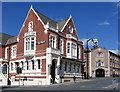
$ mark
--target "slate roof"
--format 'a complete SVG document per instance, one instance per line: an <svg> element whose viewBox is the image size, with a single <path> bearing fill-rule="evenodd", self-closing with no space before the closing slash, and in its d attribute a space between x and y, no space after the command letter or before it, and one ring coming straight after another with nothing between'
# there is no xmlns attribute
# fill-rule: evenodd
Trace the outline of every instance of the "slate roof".
<svg viewBox="0 0 120 92"><path fill-rule="evenodd" d="M9 38L12 38L13 36L3 33L0 33L0 45L5 46L5 45Z"/></svg>
<svg viewBox="0 0 120 92"><path fill-rule="evenodd" d="M51 19L40 13L36 11L36 12L45 25L48 23L46 22L49 22L49 26L55 29L57 28L57 23L58 25L58 30L60 31L63 27L65 23L66 23L68 19L67 19L57 22Z"/></svg>
<svg viewBox="0 0 120 92"><path fill-rule="evenodd" d="M8 39L7 43L4 45L9 45L17 42L17 37L13 37L9 39Z"/></svg>
<svg viewBox="0 0 120 92"><path fill-rule="evenodd" d="M64 26L68 19L64 19L66 20L63 20L59 22L57 22L58 26L58 29L59 31L62 30L63 26Z"/></svg>

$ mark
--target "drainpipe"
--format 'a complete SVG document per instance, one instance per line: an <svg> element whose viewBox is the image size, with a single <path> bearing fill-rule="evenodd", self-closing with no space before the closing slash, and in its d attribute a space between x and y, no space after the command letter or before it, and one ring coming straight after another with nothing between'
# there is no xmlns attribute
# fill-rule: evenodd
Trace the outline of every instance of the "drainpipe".
<svg viewBox="0 0 120 92"><path fill-rule="evenodd" d="M9 74L9 69L10 57L10 44L8 49L9 51L8 55L9 53L8 60L8 80L7 81L8 85L10 85Z"/></svg>

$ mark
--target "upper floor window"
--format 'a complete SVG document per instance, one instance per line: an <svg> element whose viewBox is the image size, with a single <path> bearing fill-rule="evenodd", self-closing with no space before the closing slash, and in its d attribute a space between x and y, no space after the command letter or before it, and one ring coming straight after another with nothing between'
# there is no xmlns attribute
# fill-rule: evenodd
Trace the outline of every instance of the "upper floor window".
<svg viewBox="0 0 120 92"><path fill-rule="evenodd" d="M12 46L12 58L16 58L16 53L17 49L16 46Z"/></svg>
<svg viewBox="0 0 120 92"><path fill-rule="evenodd" d="M60 51L62 55L64 51L64 44L63 39L60 39Z"/></svg>
<svg viewBox="0 0 120 92"><path fill-rule="evenodd" d="M33 31L33 21L31 21L30 23L29 21L29 26L28 27L29 31Z"/></svg>
<svg viewBox="0 0 120 92"><path fill-rule="evenodd" d="M69 26L69 32L72 33L73 33L73 27L71 26Z"/></svg>
<svg viewBox="0 0 120 92"><path fill-rule="evenodd" d="M81 59L81 49L79 45L78 48L78 59Z"/></svg>
<svg viewBox="0 0 120 92"><path fill-rule="evenodd" d="M86 59L86 53L84 53L84 59Z"/></svg>
<svg viewBox="0 0 120 92"><path fill-rule="evenodd" d="M71 47L72 51L72 56L76 56L77 52L76 49L77 51L76 44L72 44L72 49Z"/></svg>
<svg viewBox="0 0 120 92"><path fill-rule="evenodd" d="M70 53L70 43L67 43L67 53Z"/></svg>
<svg viewBox="0 0 120 92"><path fill-rule="evenodd" d="M13 71L13 63L11 63L11 71Z"/></svg>
<svg viewBox="0 0 120 92"><path fill-rule="evenodd" d="M97 57L104 57L104 53L100 52L98 52L97 55Z"/></svg>
<svg viewBox="0 0 120 92"><path fill-rule="evenodd" d="M5 50L5 59L8 59L8 52L9 50L8 46Z"/></svg>
<svg viewBox="0 0 120 92"><path fill-rule="evenodd" d="M31 50L35 50L35 37L26 37L25 40L25 49L26 51Z"/></svg>
<svg viewBox="0 0 120 92"><path fill-rule="evenodd" d="M56 36L52 35L50 35L50 47L52 48L56 48Z"/></svg>

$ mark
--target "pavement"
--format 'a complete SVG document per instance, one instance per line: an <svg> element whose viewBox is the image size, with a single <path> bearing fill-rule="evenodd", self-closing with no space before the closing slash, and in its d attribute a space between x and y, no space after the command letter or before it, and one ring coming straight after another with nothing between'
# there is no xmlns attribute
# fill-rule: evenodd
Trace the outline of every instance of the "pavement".
<svg viewBox="0 0 120 92"><path fill-rule="evenodd" d="M37 90L43 90L47 91L52 90L56 91L55 90L59 91L60 90L64 91L65 90L70 90L68 91L73 90L79 91L81 90L83 92L83 90L86 91L91 91L89 90L93 91L93 90L98 92L100 90L104 91L103 90L107 91L111 92L110 91L114 92L113 90L113 86L112 82L113 78L96 78L94 79L84 80L76 81L75 83L73 82L69 82L56 84L50 85L41 85L37 86L39 85L33 86L19 86L21 87L15 86L11 86L4 88L3 87L3 92L6 92L12 90L12 91L15 90L13 91L18 90L16 91L24 90L28 91L29 89L30 91ZM117 80L116 88L118 89L119 86L117 85L119 84Z"/></svg>

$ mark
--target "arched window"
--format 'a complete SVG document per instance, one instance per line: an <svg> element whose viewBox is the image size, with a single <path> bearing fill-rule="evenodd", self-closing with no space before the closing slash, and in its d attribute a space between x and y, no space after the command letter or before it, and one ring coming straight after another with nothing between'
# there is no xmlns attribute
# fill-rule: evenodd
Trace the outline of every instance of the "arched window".
<svg viewBox="0 0 120 92"><path fill-rule="evenodd" d="M69 26L69 32L72 33L73 33L73 27L71 26Z"/></svg>
<svg viewBox="0 0 120 92"><path fill-rule="evenodd" d="M98 52L97 55L97 57L104 57L104 53L100 52Z"/></svg>
<svg viewBox="0 0 120 92"><path fill-rule="evenodd" d="M7 74L7 64L4 64L3 67L3 74Z"/></svg>
<svg viewBox="0 0 120 92"><path fill-rule="evenodd" d="M33 31L33 21L32 21L30 22L29 23L29 31Z"/></svg>
<svg viewBox="0 0 120 92"><path fill-rule="evenodd" d="M102 66L104 66L104 63L100 60L99 60L96 65L99 67Z"/></svg>

